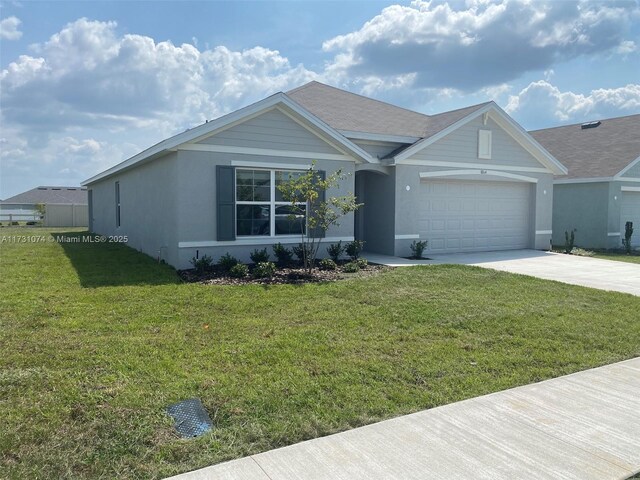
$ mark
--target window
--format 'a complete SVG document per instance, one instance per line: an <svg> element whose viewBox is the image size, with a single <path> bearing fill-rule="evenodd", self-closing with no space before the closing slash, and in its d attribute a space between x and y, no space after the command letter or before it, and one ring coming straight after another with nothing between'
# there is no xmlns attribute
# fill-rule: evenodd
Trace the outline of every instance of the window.
<svg viewBox="0 0 640 480"><path fill-rule="evenodd" d="M116 227L120 227L121 223L120 202L120 186L118 181L116 181L115 184L115 200L116 222Z"/></svg>
<svg viewBox="0 0 640 480"><path fill-rule="evenodd" d="M307 211L306 204L301 203L294 206L284 200L277 186L301 174L301 172L280 170L242 169L237 168L235 177L236 193L236 236L262 236L299 235L304 233L306 229L306 217Z"/></svg>
<svg viewBox="0 0 640 480"><path fill-rule="evenodd" d="M491 130L478 130L478 158L483 159L491 159L492 151L492 134Z"/></svg>

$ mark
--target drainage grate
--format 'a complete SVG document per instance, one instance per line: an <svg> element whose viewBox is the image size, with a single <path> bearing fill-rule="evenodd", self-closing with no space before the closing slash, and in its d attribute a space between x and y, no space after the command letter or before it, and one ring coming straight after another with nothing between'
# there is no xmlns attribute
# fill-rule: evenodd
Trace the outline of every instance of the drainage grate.
<svg viewBox="0 0 640 480"><path fill-rule="evenodd" d="M184 438L188 438L200 436L210 430L213 426L211 419L198 398L193 398L182 401L167 407L167 412L175 421L175 427L178 433Z"/></svg>

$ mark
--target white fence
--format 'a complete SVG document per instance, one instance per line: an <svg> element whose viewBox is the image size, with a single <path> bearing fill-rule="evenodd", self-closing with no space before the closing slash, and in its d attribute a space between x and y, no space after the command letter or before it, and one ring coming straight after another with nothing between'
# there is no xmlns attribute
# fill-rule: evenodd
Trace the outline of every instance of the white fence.
<svg viewBox="0 0 640 480"><path fill-rule="evenodd" d="M88 205L74 204L49 204L45 206L45 215L41 225L49 227L88 227ZM39 214L34 210L27 209L24 205L14 205L4 204L2 209L0 209L0 222L38 222L41 220Z"/></svg>
<svg viewBox="0 0 640 480"><path fill-rule="evenodd" d="M48 204L46 207L46 211L44 221L44 225L48 227L73 227L88 226L88 205L80 205Z"/></svg>

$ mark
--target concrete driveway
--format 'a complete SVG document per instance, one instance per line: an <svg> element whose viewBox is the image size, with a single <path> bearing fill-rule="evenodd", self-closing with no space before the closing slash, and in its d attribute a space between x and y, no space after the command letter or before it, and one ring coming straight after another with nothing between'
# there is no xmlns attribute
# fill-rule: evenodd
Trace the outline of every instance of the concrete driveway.
<svg viewBox="0 0 640 480"><path fill-rule="evenodd" d="M539 251L535 250L514 250L510 251L432 255L430 261L421 261L407 260L402 258L375 254L363 254L371 263L378 263L393 266L405 266L423 264L458 264L471 265L514 273L532 276L540 278L605 290L616 291L640 296L640 264L629 263Z"/></svg>

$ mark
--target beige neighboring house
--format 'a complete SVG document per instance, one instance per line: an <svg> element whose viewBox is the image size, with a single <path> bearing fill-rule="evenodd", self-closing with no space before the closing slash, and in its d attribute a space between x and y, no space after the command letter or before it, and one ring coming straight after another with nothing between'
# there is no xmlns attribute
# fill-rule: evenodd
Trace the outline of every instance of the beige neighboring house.
<svg viewBox="0 0 640 480"><path fill-rule="evenodd" d="M1 201L0 202L0 222L9 222L13 221L24 222L40 222L40 214L38 210L38 205L44 205L46 213L42 223L46 226L57 227L73 227L88 226L88 196L86 187L40 186Z"/></svg>

